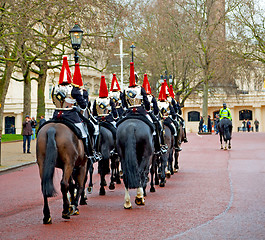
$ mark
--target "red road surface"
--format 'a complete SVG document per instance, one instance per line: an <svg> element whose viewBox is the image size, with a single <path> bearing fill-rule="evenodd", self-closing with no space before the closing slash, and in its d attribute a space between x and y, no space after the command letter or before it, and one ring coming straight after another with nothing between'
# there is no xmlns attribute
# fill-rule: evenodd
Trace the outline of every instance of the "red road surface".
<svg viewBox="0 0 265 240"><path fill-rule="evenodd" d="M265 133L234 133L232 143L232 149L228 151L219 150L219 139L217 135L201 136L194 134L188 135L189 143L183 145L183 150L180 155L180 171L167 180L165 188L156 187L156 193L149 193L149 187L145 206L137 206L133 203L136 190L130 190L131 199L133 204L133 210L123 210L124 190L123 184L117 185L115 191L107 191L107 196L98 196L99 182L98 173L94 177L94 189L92 194L88 196L88 206L80 206L80 216L74 216L69 220L61 219L62 203L59 185L60 179L60 170L56 170L55 181L59 193L57 197L49 200L51 213L53 220L53 225L42 225L42 212L43 204L38 173L38 169L36 165L0 175L0 222L0 239L152 239L213 239L217 240L228 239L265 239Z"/></svg>

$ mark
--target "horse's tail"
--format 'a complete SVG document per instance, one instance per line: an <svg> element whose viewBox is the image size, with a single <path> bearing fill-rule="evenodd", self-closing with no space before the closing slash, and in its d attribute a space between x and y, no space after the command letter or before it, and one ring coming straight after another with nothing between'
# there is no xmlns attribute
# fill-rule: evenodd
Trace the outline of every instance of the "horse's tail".
<svg viewBox="0 0 265 240"><path fill-rule="evenodd" d="M46 151L43 169L43 173L41 185L42 187L42 191L43 195L47 197L51 197L55 195L56 193L53 182L53 179L55 168L57 156L58 156L56 143L55 138L56 130L54 127L50 127L47 132L47 136Z"/></svg>
<svg viewBox="0 0 265 240"><path fill-rule="evenodd" d="M125 183L127 182L128 188L138 188L140 183L140 178L137 160L136 145L136 136L135 129L132 130L134 131L129 131L127 132L132 132L132 135L128 135L128 136L125 142L125 155L123 171Z"/></svg>

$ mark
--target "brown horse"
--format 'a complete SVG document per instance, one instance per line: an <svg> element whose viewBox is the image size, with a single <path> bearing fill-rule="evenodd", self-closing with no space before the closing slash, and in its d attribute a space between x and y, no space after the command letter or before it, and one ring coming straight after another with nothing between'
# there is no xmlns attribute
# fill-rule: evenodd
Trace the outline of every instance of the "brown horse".
<svg viewBox="0 0 265 240"><path fill-rule="evenodd" d="M61 190L63 197L63 208L62 217L66 219L70 219L71 211L69 208L69 202L67 197L67 193L69 189L69 184L72 178L73 168L77 173L76 184L78 188L76 196L72 201L73 206L77 209L79 198L84 186L84 181L86 172L87 160L84 150L84 146L82 140L79 139L69 127L61 123L54 123L50 122L43 126L38 133L36 149L37 157L37 161L39 168L39 172L41 180L41 186L44 199L44 206L43 211L44 215L43 222L45 224L52 224L48 202L48 197L53 197L56 193L53 182L53 178L55 167L62 169L63 173L61 184Z"/></svg>

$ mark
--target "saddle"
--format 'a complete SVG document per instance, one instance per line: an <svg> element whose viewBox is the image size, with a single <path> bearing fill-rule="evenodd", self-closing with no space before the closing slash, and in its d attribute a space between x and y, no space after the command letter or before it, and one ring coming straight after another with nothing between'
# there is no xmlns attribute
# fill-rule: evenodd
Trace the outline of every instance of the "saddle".
<svg viewBox="0 0 265 240"><path fill-rule="evenodd" d="M116 128L110 123L106 121L100 121L99 124L100 127L104 127L112 132L114 140L116 140Z"/></svg>
<svg viewBox="0 0 265 240"><path fill-rule="evenodd" d="M73 122L65 120L66 119L52 119L47 121L38 128L37 134L38 136L38 133L42 127L50 123L60 123L65 125L73 131L74 133L78 138L78 139L82 139L82 134L79 128L76 127Z"/></svg>
<svg viewBox="0 0 265 240"><path fill-rule="evenodd" d="M119 120L118 121L116 124L117 127L123 122L128 119L137 119L142 121L146 123L150 128L153 133L155 131L155 127L153 123L148 120L147 117L146 117L142 114L141 114L136 111L137 112L131 112Z"/></svg>
<svg viewBox="0 0 265 240"><path fill-rule="evenodd" d="M172 135L176 134L175 133L174 127L170 124L174 122L173 121L171 118L167 117L164 121L164 125L168 127L170 130Z"/></svg>

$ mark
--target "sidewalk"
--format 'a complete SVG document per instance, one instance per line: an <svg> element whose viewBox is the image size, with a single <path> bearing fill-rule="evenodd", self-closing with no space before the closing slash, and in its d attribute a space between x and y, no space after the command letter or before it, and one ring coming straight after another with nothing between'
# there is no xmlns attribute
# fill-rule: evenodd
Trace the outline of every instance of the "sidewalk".
<svg viewBox="0 0 265 240"><path fill-rule="evenodd" d="M31 143L31 154L23 153L23 141L9 142L1 143L1 160L0 173L5 171L25 165L32 164L36 162L36 140L32 140Z"/></svg>

